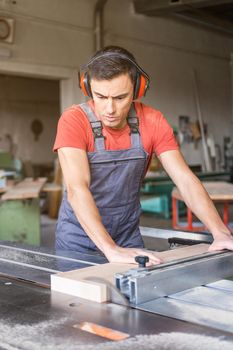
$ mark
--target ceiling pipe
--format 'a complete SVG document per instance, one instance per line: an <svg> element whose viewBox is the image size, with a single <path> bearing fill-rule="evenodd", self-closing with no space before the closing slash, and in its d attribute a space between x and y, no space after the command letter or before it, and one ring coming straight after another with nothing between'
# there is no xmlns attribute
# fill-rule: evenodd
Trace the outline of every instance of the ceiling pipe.
<svg viewBox="0 0 233 350"><path fill-rule="evenodd" d="M208 16L199 11L200 17L196 16L197 17L192 16L192 13L188 14L184 12L177 13L173 13L173 16L191 22L219 31L228 34L232 35L233 33L233 27L231 23L227 21L221 20L212 16L208 15ZM205 17L201 18L202 14ZM196 12L198 11L194 11L194 16Z"/></svg>
<svg viewBox="0 0 233 350"><path fill-rule="evenodd" d="M104 45L104 36L103 23L103 19L104 7L108 0L97 0L94 11L94 50L95 52L98 50L102 49Z"/></svg>

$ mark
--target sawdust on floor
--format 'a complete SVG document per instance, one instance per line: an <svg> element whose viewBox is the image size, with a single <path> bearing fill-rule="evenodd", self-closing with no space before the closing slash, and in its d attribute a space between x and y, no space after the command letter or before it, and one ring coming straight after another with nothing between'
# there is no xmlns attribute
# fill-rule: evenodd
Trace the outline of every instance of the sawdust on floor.
<svg viewBox="0 0 233 350"><path fill-rule="evenodd" d="M139 335L122 341L112 342L101 342L96 345L96 337L94 343L84 344L79 340L72 337L72 340L67 339L63 336L58 336L56 330L66 323L67 319L63 318L58 319L52 319L48 321L30 325L13 324L4 320L0 320L0 345L1 349L8 350L24 349L25 350L55 350L66 350L68 349L77 350L142 350L140 349L153 350L218 350L222 348L225 350L232 350L233 346L233 337L232 341L223 337L215 338L215 337L177 332L167 333L161 333L157 335Z"/></svg>

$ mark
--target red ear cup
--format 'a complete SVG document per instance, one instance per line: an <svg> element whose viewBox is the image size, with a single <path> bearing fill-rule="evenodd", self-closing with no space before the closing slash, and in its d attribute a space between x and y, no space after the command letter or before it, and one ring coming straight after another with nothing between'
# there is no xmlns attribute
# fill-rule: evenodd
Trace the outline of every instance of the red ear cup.
<svg viewBox="0 0 233 350"><path fill-rule="evenodd" d="M87 73L82 73L84 74L81 74L79 83L80 87L86 97L87 96L92 97L91 90L90 91L89 81Z"/></svg>
<svg viewBox="0 0 233 350"><path fill-rule="evenodd" d="M147 81L145 77L144 77L141 73L139 77L140 81L138 93L137 99L138 97L138 99L144 96L146 92L147 86Z"/></svg>
<svg viewBox="0 0 233 350"><path fill-rule="evenodd" d="M134 100L138 99L144 96L146 92L148 85L148 81L144 75L140 74L138 74L136 79L134 93Z"/></svg>

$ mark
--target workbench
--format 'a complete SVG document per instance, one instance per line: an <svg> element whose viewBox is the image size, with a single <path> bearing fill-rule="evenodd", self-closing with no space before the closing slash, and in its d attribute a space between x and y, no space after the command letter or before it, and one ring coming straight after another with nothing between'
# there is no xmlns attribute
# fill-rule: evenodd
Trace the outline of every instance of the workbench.
<svg viewBox="0 0 233 350"><path fill-rule="evenodd" d="M57 192L61 192L61 186L46 183L48 179L44 178L31 179L33 178L25 178L25 179L15 184L9 182L7 187L0 190L0 213L0 240L9 240L17 242L32 244L39 246L41 239L40 201L41 193L54 191Z"/></svg>
<svg viewBox="0 0 233 350"><path fill-rule="evenodd" d="M219 287L201 287L208 291L202 300L195 301L195 295L190 296L194 299L192 303L181 300L189 297L185 295L179 297L163 299L151 306L147 303L142 307L121 305L111 302L99 304L80 298L50 290L50 275L58 272L106 263L105 257L99 254L83 254L66 251L54 251L39 247L25 245L8 242L0 242L0 304L1 309L0 332L0 347L4 349L13 349L32 350L40 349L47 350L56 349L60 350L73 349L83 350L98 349L110 350L115 349L170 349L175 350L186 349L193 350L199 348L203 350L218 349L222 347L226 350L230 350L233 342L233 290L229 283L228 293ZM79 325L84 323L100 325L125 334L129 337L119 342L111 341L104 337L80 329ZM142 228L143 235L161 240L163 236L166 241L168 237L174 239L181 237L182 232L146 228ZM211 238L207 235L189 233L193 242ZM164 304L168 299L170 303L169 308ZM183 305L185 312L181 313L180 305ZM221 299L224 305L219 304Z"/></svg>
<svg viewBox="0 0 233 350"><path fill-rule="evenodd" d="M142 210L145 212L160 214L164 216L167 219L171 218L172 214L172 199L171 194L173 189L175 185L174 184L168 175L164 172L159 173L157 172L148 171L142 185L141 190L142 197L141 202ZM195 175L202 181L223 181L230 182L230 172L225 172L221 171L219 172L196 172ZM184 212L185 206L180 202L180 212Z"/></svg>
<svg viewBox="0 0 233 350"><path fill-rule="evenodd" d="M214 181L216 182L210 181L212 182L202 182L203 185L213 202L217 204L218 203L222 204L223 208L223 213L219 215L221 215L224 223L228 226L233 226L233 223L229 222L229 207L233 200L233 184L227 182L221 181ZM206 231L207 229L203 224L198 221L193 221L193 215L191 210L187 206L187 220L181 222L179 218L180 218L179 211L179 202L184 202L183 198L178 189L178 188L174 187L172 191L172 224L174 229L179 229L191 231Z"/></svg>

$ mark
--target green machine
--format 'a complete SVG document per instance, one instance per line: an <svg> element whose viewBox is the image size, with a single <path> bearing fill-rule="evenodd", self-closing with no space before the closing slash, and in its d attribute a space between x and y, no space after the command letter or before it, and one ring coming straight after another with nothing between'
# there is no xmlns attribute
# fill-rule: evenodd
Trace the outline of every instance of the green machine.
<svg viewBox="0 0 233 350"><path fill-rule="evenodd" d="M156 181L150 182L144 182L140 192L142 196L140 201L143 212L147 212L157 214L161 214L164 218L169 219L171 216L171 193L174 186L173 182L170 180L158 181L156 178Z"/></svg>
<svg viewBox="0 0 233 350"><path fill-rule="evenodd" d="M142 211L161 215L166 219L171 219L171 204L172 202L171 197L171 193L174 186L175 186L171 179L164 173L150 172L144 180L141 189L141 203ZM201 181L230 181L230 172L197 172L196 175ZM186 211L184 203L179 203L180 208L180 212L185 214Z"/></svg>
<svg viewBox="0 0 233 350"><path fill-rule="evenodd" d="M12 156L11 156L9 152L6 152L0 151L0 169L5 170L15 170L14 160Z"/></svg>
<svg viewBox="0 0 233 350"><path fill-rule="evenodd" d="M20 243L26 243L39 246L41 238L40 231L41 233L40 224L41 226L40 217L40 192L46 182L47 178L37 178L39 179L26 178L10 188L4 193L0 199L0 240L14 241Z"/></svg>
<svg viewBox="0 0 233 350"><path fill-rule="evenodd" d="M40 213L39 198L34 199L16 200L12 200L0 201L0 240L12 241L20 243L26 243L39 246L40 244Z"/></svg>

